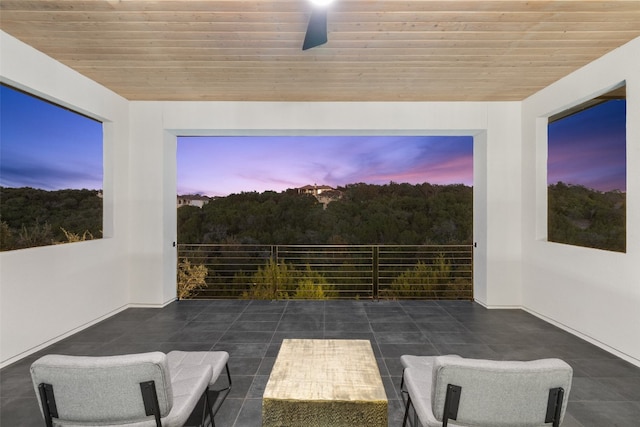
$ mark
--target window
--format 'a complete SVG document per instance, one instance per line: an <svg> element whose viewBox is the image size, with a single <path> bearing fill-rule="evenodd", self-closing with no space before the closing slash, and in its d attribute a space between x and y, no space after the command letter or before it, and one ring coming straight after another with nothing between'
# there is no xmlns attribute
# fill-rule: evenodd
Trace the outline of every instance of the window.
<svg viewBox="0 0 640 427"><path fill-rule="evenodd" d="M0 131L0 195L2 202L0 206L0 250L10 250L92 239L102 237L102 182L103 178L102 153L103 138L101 122L2 84L0 90L0 109L2 116Z"/></svg>
<svg viewBox="0 0 640 427"><path fill-rule="evenodd" d="M626 252L626 110L625 87L621 87L549 118L548 135L548 241L620 252Z"/></svg>

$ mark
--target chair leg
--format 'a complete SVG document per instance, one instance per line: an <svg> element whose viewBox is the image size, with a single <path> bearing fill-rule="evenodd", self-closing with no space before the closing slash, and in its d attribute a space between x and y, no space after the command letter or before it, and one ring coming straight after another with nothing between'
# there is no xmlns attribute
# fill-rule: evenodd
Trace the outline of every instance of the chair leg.
<svg viewBox="0 0 640 427"><path fill-rule="evenodd" d="M222 404L230 392L232 387L232 381L228 365L229 364L225 364L228 386L221 389L213 390L209 387L205 391L205 408L203 408L202 421L201 425L205 427L206 417L208 414L211 427L215 427L214 417L220 408ZM210 397L211 393L216 393L216 400L211 401Z"/></svg>
<svg viewBox="0 0 640 427"><path fill-rule="evenodd" d="M400 388L401 394L401 398L404 404L405 401L406 403L405 396L409 394L408 393L404 385L405 381L404 374L404 368L402 374Z"/></svg>
<svg viewBox="0 0 640 427"><path fill-rule="evenodd" d="M405 411L403 421L402 427L406 427L411 401L410 395L407 395L407 399L405 407Z"/></svg>
<svg viewBox="0 0 640 427"><path fill-rule="evenodd" d="M139 384L140 385L141 393L146 415L153 415L155 419L156 425L158 427L162 426L161 420L160 409L156 390L154 381L147 381Z"/></svg>
<svg viewBox="0 0 640 427"><path fill-rule="evenodd" d="M563 388L559 388L558 399L558 403L556 409L553 426L555 427L559 427L560 425L560 421L561 413L564 397L564 390Z"/></svg>
<svg viewBox="0 0 640 427"><path fill-rule="evenodd" d="M212 409L213 414L215 415L230 392L232 387L232 381L228 365L227 363L225 366L227 377L228 385L224 388L216 390L209 390L218 394L217 395L216 400L213 402Z"/></svg>
<svg viewBox="0 0 640 427"><path fill-rule="evenodd" d="M53 427L53 422L52 417L58 417L54 394L53 393L53 387L49 384L41 383L38 387L39 394L46 426L47 427Z"/></svg>
<svg viewBox="0 0 640 427"><path fill-rule="evenodd" d="M210 422L211 427L215 427L214 416L211 406L209 402L209 390L208 388L203 392L204 401L204 405L202 415L201 426L206 427L206 418L208 414Z"/></svg>

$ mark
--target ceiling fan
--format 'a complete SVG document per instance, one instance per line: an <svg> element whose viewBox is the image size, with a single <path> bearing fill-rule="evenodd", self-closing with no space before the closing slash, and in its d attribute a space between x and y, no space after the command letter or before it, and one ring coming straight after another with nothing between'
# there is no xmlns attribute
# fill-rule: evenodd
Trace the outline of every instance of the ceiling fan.
<svg viewBox="0 0 640 427"><path fill-rule="evenodd" d="M327 42L327 14L328 10L327 6L334 0L310 0L314 5L313 9L311 13L304 40L302 50L306 50L323 44Z"/></svg>

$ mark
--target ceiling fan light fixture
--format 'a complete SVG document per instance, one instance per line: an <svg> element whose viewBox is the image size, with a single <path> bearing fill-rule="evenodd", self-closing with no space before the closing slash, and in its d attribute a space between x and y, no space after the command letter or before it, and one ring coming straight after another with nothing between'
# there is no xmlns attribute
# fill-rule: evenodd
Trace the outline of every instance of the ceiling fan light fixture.
<svg viewBox="0 0 640 427"><path fill-rule="evenodd" d="M332 0L309 0L313 3L314 7L311 12L303 45L302 50L306 50L323 44L327 42L327 23L328 5L334 1Z"/></svg>
<svg viewBox="0 0 640 427"><path fill-rule="evenodd" d="M326 6L333 2L335 0L310 0L311 2L312 3L317 6Z"/></svg>

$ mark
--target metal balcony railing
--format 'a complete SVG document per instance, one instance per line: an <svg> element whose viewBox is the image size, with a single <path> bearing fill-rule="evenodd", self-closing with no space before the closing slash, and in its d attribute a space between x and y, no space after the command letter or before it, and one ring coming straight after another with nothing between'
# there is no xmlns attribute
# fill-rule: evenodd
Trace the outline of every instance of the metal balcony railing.
<svg viewBox="0 0 640 427"><path fill-rule="evenodd" d="M206 299L233 298L268 299L349 299L473 299L473 249L471 245L246 245L224 244L179 244L178 249L179 263L186 259L193 265L204 265L207 269L206 286L196 291L191 298Z"/></svg>

